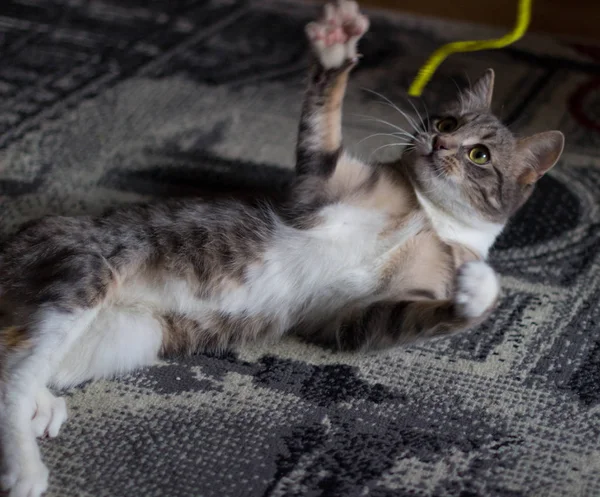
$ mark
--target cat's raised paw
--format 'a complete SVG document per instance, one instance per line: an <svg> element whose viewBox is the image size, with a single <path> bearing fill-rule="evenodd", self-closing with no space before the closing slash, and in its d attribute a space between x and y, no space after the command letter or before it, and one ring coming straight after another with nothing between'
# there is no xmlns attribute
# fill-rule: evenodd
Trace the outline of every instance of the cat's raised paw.
<svg viewBox="0 0 600 497"><path fill-rule="evenodd" d="M67 420L67 411L66 404L63 398L54 396L46 387L39 391L36 397L36 411L33 416L32 423L33 431L36 437L41 437L46 436L53 438L57 436L62 425Z"/></svg>
<svg viewBox="0 0 600 497"><path fill-rule="evenodd" d="M500 291L500 287L498 279L494 270L486 263L482 261L474 261L463 264L459 269L457 280L457 286L454 300L457 310L457 314L461 317L469 319L479 318L491 310L498 299Z"/></svg>
<svg viewBox="0 0 600 497"><path fill-rule="evenodd" d="M369 19L360 13L356 2L349 0L340 0L335 4L326 4L324 14L320 20L309 23L306 27L306 32L313 50L324 68L329 69L339 68L347 62L357 60L357 43L368 29L369 25Z"/></svg>
<svg viewBox="0 0 600 497"><path fill-rule="evenodd" d="M8 491L8 497L39 497L48 489L48 478L49 474L47 469L41 461L33 458L29 460L22 460L20 465L17 461L12 461L0 477L0 486L4 491Z"/></svg>

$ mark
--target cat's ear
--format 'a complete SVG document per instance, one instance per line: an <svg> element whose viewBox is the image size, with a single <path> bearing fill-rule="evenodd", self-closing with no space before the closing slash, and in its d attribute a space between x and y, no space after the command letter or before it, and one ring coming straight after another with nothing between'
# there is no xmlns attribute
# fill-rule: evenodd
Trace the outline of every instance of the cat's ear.
<svg viewBox="0 0 600 497"><path fill-rule="evenodd" d="M547 131L519 140L517 146L517 151L521 158L525 161L526 169L520 177L519 180L522 185L531 185L537 181L548 171L554 166L559 159L564 149L565 138L562 132L558 131Z"/></svg>
<svg viewBox="0 0 600 497"><path fill-rule="evenodd" d="M461 105L464 110L473 111L485 109L489 109L491 107L494 85L495 75L494 70L490 68L469 88L463 91L460 96Z"/></svg>

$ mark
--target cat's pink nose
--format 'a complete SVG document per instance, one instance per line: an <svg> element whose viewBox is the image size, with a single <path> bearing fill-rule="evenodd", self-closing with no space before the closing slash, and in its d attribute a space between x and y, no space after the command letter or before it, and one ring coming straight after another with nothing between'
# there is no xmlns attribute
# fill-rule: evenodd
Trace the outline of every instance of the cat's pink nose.
<svg viewBox="0 0 600 497"><path fill-rule="evenodd" d="M432 144L433 150L448 150L449 146L449 144L442 138L438 136L434 136Z"/></svg>

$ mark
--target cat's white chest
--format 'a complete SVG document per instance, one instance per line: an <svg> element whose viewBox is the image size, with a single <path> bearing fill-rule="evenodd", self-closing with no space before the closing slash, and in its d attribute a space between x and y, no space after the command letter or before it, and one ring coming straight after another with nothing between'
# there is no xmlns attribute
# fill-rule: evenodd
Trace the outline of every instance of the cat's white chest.
<svg viewBox="0 0 600 497"><path fill-rule="evenodd" d="M321 223L314 228L305 232L296 232L283 238L278 256L284 260L286 265L293 267L295 272L304 276L303 292L310 293L316 289L318 293L343 293L347 297L371 292L378 278L373 269L373 263L381 249L382 244L378 235L384 228L387 220L386 216L374 211L341 204L327 207L321 213Z"/></svg>
<svg viewBox="0 0 600 497"><path fill-rule="evenodd" d="M339 204L326 207L320 212L319 221L315 227L307 230L298 230L282 224L278 228L273 244L264 254L262 261L248 268L244 288L227 296L225 304L229 312L246 312L250 314L265 314L277 318L284 328L293 325L296 319L310 315L321 316L332 313L352 301L371 295L378 284L379 276L376 267L378 259L385 250L389 249L379 236L389 220L385 214L374 210Z"/></svg>

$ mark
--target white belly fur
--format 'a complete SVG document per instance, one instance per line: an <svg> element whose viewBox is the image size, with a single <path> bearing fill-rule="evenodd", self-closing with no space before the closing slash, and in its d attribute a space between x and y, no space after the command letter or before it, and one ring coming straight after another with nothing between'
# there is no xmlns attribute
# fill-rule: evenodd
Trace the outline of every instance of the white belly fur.
<svg viewBox="0 0 600 497"><path fill-rule="evenodd" d="M243 312L273 316L281 323L281 332L293 325L300 312L309 315L314 312L320 314L334 312L350 299L359 298L372 292L377 282L377 277L373 270L378 251L377 235L385 225L386 217L377 212L344 205L332 205L322 211L323 222L315 228L303 231L280 225L275 243L265 254L263 263L250 267L247 274L247 285L223 296L221 303L223 311L234 314Z"/></svg>

